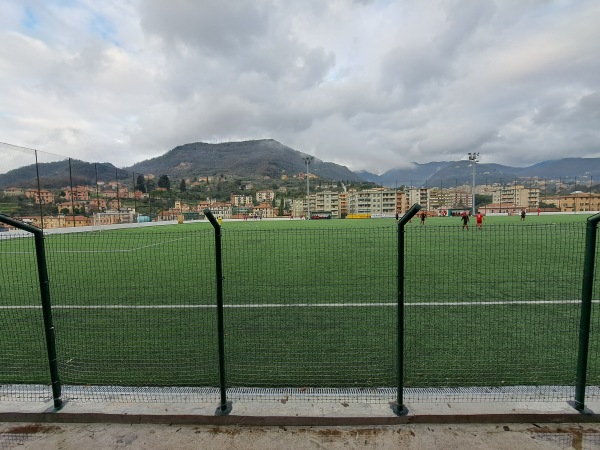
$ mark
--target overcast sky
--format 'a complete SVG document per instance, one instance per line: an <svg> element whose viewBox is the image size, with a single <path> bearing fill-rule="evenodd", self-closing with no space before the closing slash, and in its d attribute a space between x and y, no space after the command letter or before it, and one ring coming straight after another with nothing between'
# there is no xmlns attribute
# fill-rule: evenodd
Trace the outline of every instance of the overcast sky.
<svg viewBox="0 0 600 450"><path fill-rule="evenodd" d="M110 162L121 167L161 154L182 143L272 138L297 150L350 168L378 173L415 162L467 159L467 152L480 152L480 162L524 166L544 160L573 156L600 157L600 1L502 0L380 0L247 0L113 0L0 0L0 141L94 162ZM0 172L6 171L14 154L4 146L0 146Z"/></svg>

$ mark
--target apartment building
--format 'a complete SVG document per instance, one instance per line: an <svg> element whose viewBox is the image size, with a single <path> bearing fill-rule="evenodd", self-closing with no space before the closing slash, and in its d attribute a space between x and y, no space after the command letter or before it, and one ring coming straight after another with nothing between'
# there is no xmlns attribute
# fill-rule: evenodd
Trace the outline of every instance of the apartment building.
<svg viewBox="0 0 600 450"><path fill-rule="evenodd" d="M135 191L134 192L134 198L137 199L149 198L149 194L138 190L137 190ZM131 198L131 197L132 196L128 197Z"/></svg>
<svg viewBox="0 0 600 450"><path fill-rule="evenodd" d="M252 208L253 214L255 214L261 218L271 218L275 217L275 213L276 209L273 208L270 202L264 202L259 205Z"/></svg>
<svg viewBox="0 0 600 450"><path fill-rule="evenodd" d="M14 187L5 188L3 192L4 196L10 196L14 197L24 195L24 190L21 188Z"/></svg>
<svg viewBox="0 0 600 450"><path fill-rule="evenodd" d="M65 194L65 199L69 201L72 199L75 201L88 201L90 197L89 196L89 186L77 186L73 188L67 187L61 188Z"/></svg>
<svg viewBox="0 0 600 450"><path fill-rule="evenodd" d="M62 202L56 205L59 212L64 213L70 214L73 212L71 208L76 208L81 211L81 207L82 208L86 209L87 202L74 202L76 201L70 202L70 201L68 202Z"/></svg>
<svg viewBox="0 0 600 450"><path fill-rule="evenodd" d="M470 208L472 205L472 198L471 189L464 186L452 188L442 189L444 188L431 188L429 191L429 201L430 209L433 210L451 209L459 207L465 207Z"/></svg>
<svg viewBox="0 0 600 450"><path fill-rule="evenodd" d="M242 195L231 194L230 197L230 201L233 207L234 206L241 206L252 205L253 203L252 196Z"/></svg>
<svg viewBox="0 0 600 450"><path fill-rule="evenodd" d="M132 194L130 194L128 189L126 187L122 186L118 186L118 189L106 190L102 191L102 195L106 198L119 198L123 199L128 198L132 198ZM159 191L163 188L158 188Z"/></svg>
<svg viewBox="0 0 600 450"><path fill-rule="evenodd" d="M290 209L290 213L296 218L298 218L305 215L307 210L306 205L306 197L299 199L294 199L291 203Z"/></svg>
<svg viewBox="0 0 600 450"><path fill-rule="evenodd" d="M360 214L383 215L395 216L396 212L399 212L397 201L398 197L396 190L390 189L377 188L361 191L348 193L347 199L348 209L348 214Z"/></svg>
<svg viewBox="0 0 600 450"><path fill-rule="evenodd" d="M338 199L339 211L340 217L345 217L348 213L348 193L346 192L340 192L338 195Z"/></svg>
<svg viewBox="0 0 600 450"><path fill-rule="evenodd" d="M256 193L256 198L257 202L261 203L266 202L272 202L275 197L275 192L272 190L261 190Z"/></svg>
<svg viewBox="0 0 600 450"><path fill-rule="evenodd" d="M600 194L586 193L578 191L565 196L558 197L558 205L560 205L560 210L564 212L600 211Z"/></svg>
<svg viewBox="0 0 600 450"><path fill-rule="evenodd" d="M109 225L123 223L134 223L135 219L135 216L133 212L125 212L110 211L106 212L98 213L93 214L92 219L92 225L96 226L103 225Z"/></svg>
<svg viewBox="0 0 600 450"><path fill-rule="evenodd" d="M314 207L315 208L311 207L311 211L327 212L331 212L332 218L340 218L341 216L340 208L339 193L334 191L320 191L315 193L314 197L315 197Z"/></svg>
<svg viewBox="0 0 600 450"><path fill-rule="evenodd" d="M89 218L85 216L79 215L71 216L73 215L57 215L55 216L44 216L43 218L44 228L55 228L72 227L89 226L91 223Z"/></svg>
<svg viewBox="0 0 600 450"><path fill-rule="evenodd" d="M320 191L310 194L310 212L330 212L332 218L342 218L349 214L369 214L374 215L395 216L396 212L403 213L407 210L406 200L406 194L400 190L378 188L362 191L339 192L333 191ZM306 197L300 199L296 199L291 202L290 209L291 214L297 217L306 214Z"/></svg>
<svg viewBox="0 0 600 450"><path fill-rule="evenodd" d="M535 209L539 208L540 192L539 188L527 188L521 185L510 185L508 186L501 186L492 191L492 203L501 205L502 204L512 204L518 207L530 209Z"/></svg>
<svg viewBox="0 0 600 450"><path fill-rule="evenodd" d="M191 210L191 208L189 204L177 200L174 203L174 207L172 208L180 212L190 212Z"/></svg>
<svg viewBox="0 0 600 450"><path fill-rule="evenodd" d="M48 190L26 189L24 192L25 197L34 199L34 202L38 204L50 204L54 203L54 194Z"/></svg>
<svg viewBox="0 0 600 450"><path fill-rule="evenodd" d="M105 199L101 198L93 198L88 204L90 211L101 211L106 210L107 206L107 203Z"/></svg>
<svg viewBox="0 0 600 450"><path fill-rule="evenodd" d="M426 188L410 188L406 190L406 198L407 206L409 207L417 203L421 206L423 210L427 211L431 209L430 200L430 190Z"/></svg>
<svg viewBox="0 0 600 450"><path fill-rule="evenodd" d="M220 217L224 219L230 219L232 216L232 207L230 203L226 202L216 202L211 204L210 204L209 208L215 217Z"/></svg>

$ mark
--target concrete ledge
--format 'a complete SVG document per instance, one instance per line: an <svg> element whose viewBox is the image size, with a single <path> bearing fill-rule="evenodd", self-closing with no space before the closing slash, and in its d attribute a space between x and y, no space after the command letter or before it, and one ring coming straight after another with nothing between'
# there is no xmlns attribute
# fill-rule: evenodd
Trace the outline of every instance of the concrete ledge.
<svg viewBox="0 0 600 450"><path fill-rule="evenodd" d="M67 402L61 410L54 412L51 402L1 402L0 407L0 422L74 423L159 424L235 425L244 426L363 426L410 424L474 424L509 423L600 423L600 415L593 412L600 409L600 404L588 405L591 409L585 414L580 413L566 403L438 403L408 404L409 413L405 416L395 416L389 404L306 403L255 402L244 402L234 403L232 413L226 416L215 416L216 404L175 404L171 403L135 404L111 403L79 403Z"/></svg>

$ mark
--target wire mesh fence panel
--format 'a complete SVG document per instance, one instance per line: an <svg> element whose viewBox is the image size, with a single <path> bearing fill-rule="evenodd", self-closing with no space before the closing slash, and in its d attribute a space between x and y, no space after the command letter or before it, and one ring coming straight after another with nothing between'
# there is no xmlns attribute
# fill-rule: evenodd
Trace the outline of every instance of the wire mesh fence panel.
<svg viewBox="0 0 600 450"><path fill-rule="evenodd" d="M310 396L312 400L348 400L391 401L395 396L379 388L394 386L396 370L396 256L397 236L395 226L359 229L325 228L306 222L292 229L276 230L225 230L223 237L224 249L226 358L226 370L230 397L234 400L265 398L286 401Z"/></svg>
<svg viewBox="0 0 600 450"><path fill-rule="evenodd" d="M10 235L6 232L0 232L0 399L20 400L46 400L52 397L50 387L50 375L45 343L40 289L34 239L30 233L12 231ZM23 384L35 385L35 389L22 387Z"/></svg>
<svg viewBox="0 0 600 450"><path fill-rule="evenodd" d="M589 354L587 376L586 401L597 401L600 397L600 277L600 237L596 238L596 259L594 267L594 282L592 294L592 303L590 321L589 350Z"/></svg>
<svg viewBox="0 0 600 450"><path fill-rule="evenodd" d="M406 371L407 401L437 401L441 398L466 401L535 399L540 400L564 400L573 398L577 352L580 302L580 285L583 263L585 228L584 223L544 225L519 223L514 225L492 225L469 231L459 226L439 227L412 227L407 229L406 274Z"/></svg>
<svg viewBox="0 0 600 450"><path fill-rule="evenodd" d="M3 212L23 218L40 228L42 224L41 217L56 214L55 200L57 196L54 188L59 179L68 180L68 170L64 169L68 162L68 158L58 155L3 143L0 143L0 156L3 162L3 167L13 169L4 174L1 168L2 180L0 184L0 202ZM65 224L64 218L61 227Z"/></svg>
<svg viewBox="0 0 600 450"><path fill-rule="evenodd" d="M0 173L6 173L18 168L35 165L36 161L36 157L35 150L0 142L0 153L3 163ZM31 167L30 175L25 178L36 179L35 167ZM12 182L20 179L20 177L15 177L5 184L14 187ZM34 183L29 186L33 187L38 183ZM10 194L18 195L14 191Z"/></svg>
<svg viewBox="0 0 600 450"><path fill-rule="evenodd" d="M397 376L397 226L391 220L357 226L346 221L288 221L278 226L257 222L226 224L222 230L223 254L226 382L230 401L348 401L387 402L395 400ZM405 232L405 402L572 400L575 383L586 223L487 224L480 230L463 230L461 226L407 225ZM207 222L166 227L155 226L45 235L45 240L60 374L64 398L82 401L207 401L217 404L219 379L214 231ZM46 399L51 397L33 238L12 231L0 240L0 385L1 398ZM588 399L599 397L600 349L595 338L599 318L594 302L587 391Z"/></svg>
<svg viewBox="0 0 600 450"><path fill-rule="evenodd" d="M133 228L125 230L50 235L46 237L49 271L51 279L60 373L66 397L81 400L113 400L168 401L215 400L219 397L215 389L173 389L179 387L218 387L218 366L216 332L214 245L212 230L182 231L160 231L148 228Z"/></svg>
<svg viewBox="0 0 600 450"><path fill-rule="evenodd" d="M202 191L211 191L207 179L205 183L187 181L173 174L151 175L120 169L108 163L90 163L65 156L4 143L0 143L0 157L4 163L0 170L0 204L2 211L14 216L26 219L34 225L44 229L138 223L154 221L173 221L183 217L188 221L203 218L197 206L198 200L206 198ZM191 196L187 195L188 188L194 192ZM225 177L218 182L227 182Z"/></svg>

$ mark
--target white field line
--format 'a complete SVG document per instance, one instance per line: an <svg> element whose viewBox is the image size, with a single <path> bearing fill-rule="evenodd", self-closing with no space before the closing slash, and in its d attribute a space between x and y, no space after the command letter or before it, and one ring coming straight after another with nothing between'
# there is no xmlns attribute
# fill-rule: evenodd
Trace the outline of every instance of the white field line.
<svg viewBox="0 0 600 450"><path fill-rule="evenodd" d="M113 250L65 250L47 251L47 253L64 253L68 254L81 253L127 253L152 247L167 244L173 242L179 241L184 239L188 239L190 237L184 237L170 240L148 245L121 250L117 249ZM0 252L0 255L13 254L17 254L21 255L26 254L34 255L35 251L30 252Z"/></svg>
<svg viewBox="0 0 600 450"><path fill-rule="evenodd" d="M553 301L538 300L534 301L503 301L481 302L427 302L405 303L405 307L435 307L458 306L520 305L543 305L580 304L581 300L557 300ZM237 309L252 308L331 308L335 307L339 308L354 307L396 307L397 303L387 302L385 303L335 303L311 304L307 303L285 304L252 304L246 305L240 304L228 305L224 305L224 308L233 308ZM55 309L209 309L216 308L216 305L204 305L183 304L179 305L56 305L51 308ZM17 305L13 306L0 306L0 309L36 309L41 308L41 305ZM600 300L593 300L592 303L600 303Z"/></svg>

